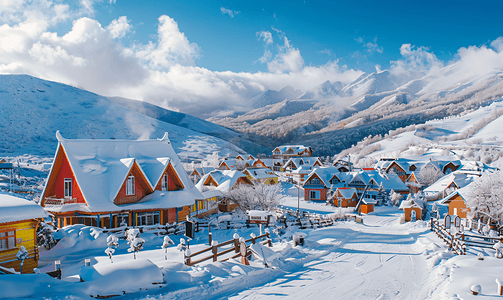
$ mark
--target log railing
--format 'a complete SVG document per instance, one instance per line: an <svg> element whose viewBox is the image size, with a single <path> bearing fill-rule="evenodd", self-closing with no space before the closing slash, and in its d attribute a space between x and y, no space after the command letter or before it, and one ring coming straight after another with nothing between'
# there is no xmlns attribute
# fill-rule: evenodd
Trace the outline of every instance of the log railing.
<svg viewBox="0 0 503 300"><path fill-rule="evenodd" d="M212 260L214 262L218 261L218 258L224 255L234 252L236 254L232 256L221 260L222 262L231 258L235 258L240 256L240 246L239 237L235 237L234 239L228 241L213 245L209 247L196 252L185 256L185 265L191 266L208 260ZM253 237L244 241L246 243L256 244L257 242L272 247L272 243L269 232L266 232L265 234L255 237ZM227 249L218 251L220 250L218 249L229 245L233 245ZM250 252L249 245L247 245L247 256ZM199 258L193 259L197 256L203 256Z"/></svg>

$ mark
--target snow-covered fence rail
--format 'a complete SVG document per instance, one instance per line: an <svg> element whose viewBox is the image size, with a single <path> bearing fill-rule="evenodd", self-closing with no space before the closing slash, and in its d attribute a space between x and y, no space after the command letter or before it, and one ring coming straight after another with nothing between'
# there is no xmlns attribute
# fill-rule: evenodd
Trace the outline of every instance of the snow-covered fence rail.
<svg viewBox="0 0 503 300"><path fill-rule="evenodd" d="M220 261L223 261L241 256L240 251L240 246L239 237L237 236L233 239L219 244L215 243L211 246L194 253L185 256L185 265L191 266L211 259L215 262L218 261L218 257L221 257L227 254L234 252L235 254L229 257L224 258ZM259 243L272 247L272 243L269 231L264 234L256 237L253 237L244 241L247 245L247 257L251 252L248 243L254 244ZM228 248L219 252L218 253L218 248ZM204 255L206 255L198 259L194 259L194 257ZM265 238L265 240L261 239Z"/></svg>
<svg viewBox="0 0 503 300"><path fill-rule="evenodd" d="M332 226L336 221L341 220L348 221L352 219L357 219L357 217L350 215L342 214L344 215L333 214L329 215L325 215L303 211L299 217L296 210L286 209L281 207L275 212L282 217L278 218L279 222L284 224L285 227L292 226L299 226L300 229L313 228Z"/></svg>
<svg viewBox="0 0 503 300"><path fill-rule="evenodd" d="M180 223L176 223L163 225L154 225L136 226L133 228L138 228L140 231L140 233L147 232L153 233L157 235L172 235L183 234L185 231L185 222ZM107 229L103 229L103 233L114 233L124 238L125 238L125 233L129 227L125 226L115 228Z"/></svg>
<svg viewBox="0 0 503 300"><path fill-rule="evenodd" d="M431 230L435 232L439 238L441 238L449 247L449 249L452 249L456 254L461 255L466 255L466 246L464 242L464 232L457 232L453 235L449 230L449 229L439 223L438 221L431 218Z"/></svg>

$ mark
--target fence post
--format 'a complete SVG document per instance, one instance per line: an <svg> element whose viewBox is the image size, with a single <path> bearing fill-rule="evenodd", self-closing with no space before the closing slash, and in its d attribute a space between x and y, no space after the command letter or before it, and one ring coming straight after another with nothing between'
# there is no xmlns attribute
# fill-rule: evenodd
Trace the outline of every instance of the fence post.
<svg viewBox="0 0 503 300"><path fill-rule="evenodd" d="M430 222L430 230L433 231L434 231L433 226L434 228L434 222L433 217L431 217Z"/></svg>
<svg viewBox="0 0 503 300"><path fill-rule="evenodd" d="M254 233L251 233L250 235L252 239L252 244L255 244L255 240L256 236Z"/></svg>
<svg viewBox="0 0 503 300"><path fill-rule="evenodd" d="M270 240L270 235L269 231L266 231L266 236L268 239L268 246L271 247L272 247L271 238Z"/></svg>
<svg viewBox="0 0 503 300"><path fill-rule="evenodd" d="M209 232L209 244L211 247L212 243L212 237L211 226L212 225L208 224Z"/></svg>
<svg viewBox="0 0 503 300"><path fill-rule="evenodd" d="M190 258L191 253L190 249L188 249L184 252L186 252L185 254L186 256L185 255L186 262L184 263L188 266L191 266L191 256Z"/></svg>
<svg viewBox="0 0 503 300"><path fill-rule="evenodd" d="M213 262L216 262L217 261L218 253L218 249L217 245L218 245L217 241L212 241L212 248L213 258Z"/></svg>
<svg viewBox="0 0 503 300"><path fill-rule="evenodd" d="M236 233L235 232L233 236L234 242L235 253L239 253L240 249L239 248L239 235Z"/></svg>

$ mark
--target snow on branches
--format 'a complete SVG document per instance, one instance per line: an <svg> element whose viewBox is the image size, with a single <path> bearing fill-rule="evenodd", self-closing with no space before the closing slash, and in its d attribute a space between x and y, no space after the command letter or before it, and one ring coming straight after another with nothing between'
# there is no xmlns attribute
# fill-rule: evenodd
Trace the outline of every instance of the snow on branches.
<svg viewBox="0 0 503 300"><path fill-rule="evenodd" d="M474 217L482 219L482 222L493 221L503 223L503 175L501 171L496 171L492 173L485 171L481 177L475 178L473 182L470 186L469 196L466 200L468 208L470 209L469 216L473 218Z"/></svg>
<svg viewBox="0 0 503 300"><path fill-rule="evenodd" d="M283 197L282 193L282 187L278 184L267 184L259 182L255 182L253 186L246 184L241 184L232 189L223 196L238 204L240 209L245 212L245 211L259 209L266 211L270 211L275 209L279 203L280 199Z"/></svg>
<svg viewBox="0 0 503 300"><path fill-rule="evenodd" d="M134 254L134 259L136 259L136 253L143 249L143 245L146 241L144 239L140 238L140 234L139 229L135 228L127 230L127 240L130 247L127 252L133 252Z"/></svg>

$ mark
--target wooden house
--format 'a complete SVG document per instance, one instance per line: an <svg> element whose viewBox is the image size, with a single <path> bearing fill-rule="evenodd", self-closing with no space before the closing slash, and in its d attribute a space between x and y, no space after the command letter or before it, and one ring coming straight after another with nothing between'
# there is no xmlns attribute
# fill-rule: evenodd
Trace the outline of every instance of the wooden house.
<svg viewBox="0 0 503 300"><path fill-rule="evenodd" d="M282 165L289 159L293 157L311 157L313 152L312 148L310 147L306 147L302 145L284 145L282 146L277 147L272 151L273 153L273 159L278 159L282 160L280 165Z"/></svg>
<svg viewBox="0 0 503 300"><path fill-rule="evenodd" d="M406 181L410 174L409 167L408 163L404 161L395 160L390 163L386 169L386 173L396 174L403 181L401 182L406 182Z"/></svg>
<svg viewBox="0 0 503 300"><path fill-rule="evenodd" d="M0 194L0 266L4 268L14 268L15 272L20 272L20 267L21 261L17 259L16 255L22 246L28 251L28 258L24 261L22 273L33 273L33 269L38 267L38 259L39 257L36 236L36 230L40 221L49 216L47 212L39 205L31 201L5 194Z"/></svg>
<svg viewBox="0 0 503 300"><path fill-rule="evenodd" d="M448 214L451 215L456 215L460 217L461 218L466 218L467 214L470 210L467 206L465 198L462 196L463 190L456 190L438 202L443 205L448 205Z"/></svg>
<svg viewBox="0 0 503 300"><path fill-rule="evenodd" d="M53 164L41 197L41 205L56 216L56 222L59 227L75 224L81 224L111 228L117 227L122 223L132 226L163 224L184 221L196 199L204 200L204 196L195 187L185 171L166 134L162 139L148 140L133 140L65 139L57 132L58 145Z"/></svg>
<svg viewBox="0 0 503 300"><path fill-rule="evenodd" d="M244 172L237 170L215 170L205 175L196 185L196 188L200 191L204 193L212 192L212 195L218 195L218 202L219 200L218 209L223 212L231 211L239 205L234 203L230 203L225 197L225 193L241 184L246 184L253 185L252 181L250 180Z"/></svg>
<svg viewBox="0 0 503 300"><path fill-rule="evenodd" d="M216 168L210 167L201 167L197 168L194 168L192 172L189 175L190 178L197 183L204 175L214 170Z"/></svg>
<svg viewBox="0 0 503 300"><path fill-rule="evenodd" d="M374 207L377 202L375 199L367 198L362 198L362 203L360 203L360 212L366 214L370 213L374 211Z"/></svg>
<svg viewBox="0 0 503 300"><path fill-rule="evenodd" d="M405 219L406 222L420 220L422 219L422 210L419 205L418 205L412 200L405 200L400 204L399 209L404 211Z"/></svg>
<svg viewBox="0 0 503 300"><path fill-rule="evenodd" d="M417 174L414 172L412 172L409 176L405 182L405 184L409 187L410 191L410 193L417 193L421 190L422 190L423 185L421 184L419 174Z"/></svg>
<svg viewBox="0 0 503 300"><path fill-rule="evenodd" d="M315 168L316 167L322 167L322 163L319 157L304 157L306 158L300 157L294 157L296 158L291 158L281 167L285 170L288 170L293 171L303 166L307 166Z"/></svg>
<svg viewBox="0 0 503 300"><path fill-rule="evenodd" d="M307 177L305 181L303 186L304 190L304 200L312 200L327 201L327 192L335 185L339 184L341 181L339 177L341 173L334 167L324 167L320 168L315 168Z"/></svg>
<svg viewBox="0 0 503 300"><path fill-rule="evenodd" d="M280 181L279 180L278 176L271 170L267 168L248 168L243 171L251 181L255 181L267 184L276 184Z"/></svg>
<svg viewBox="0 0 503 300"><path fill-rule="evenodd" d="M340 187L336 189L334 196L334 205L338 207L356 207L358 200L357 190L355 188L345 187Z"/></svg>

